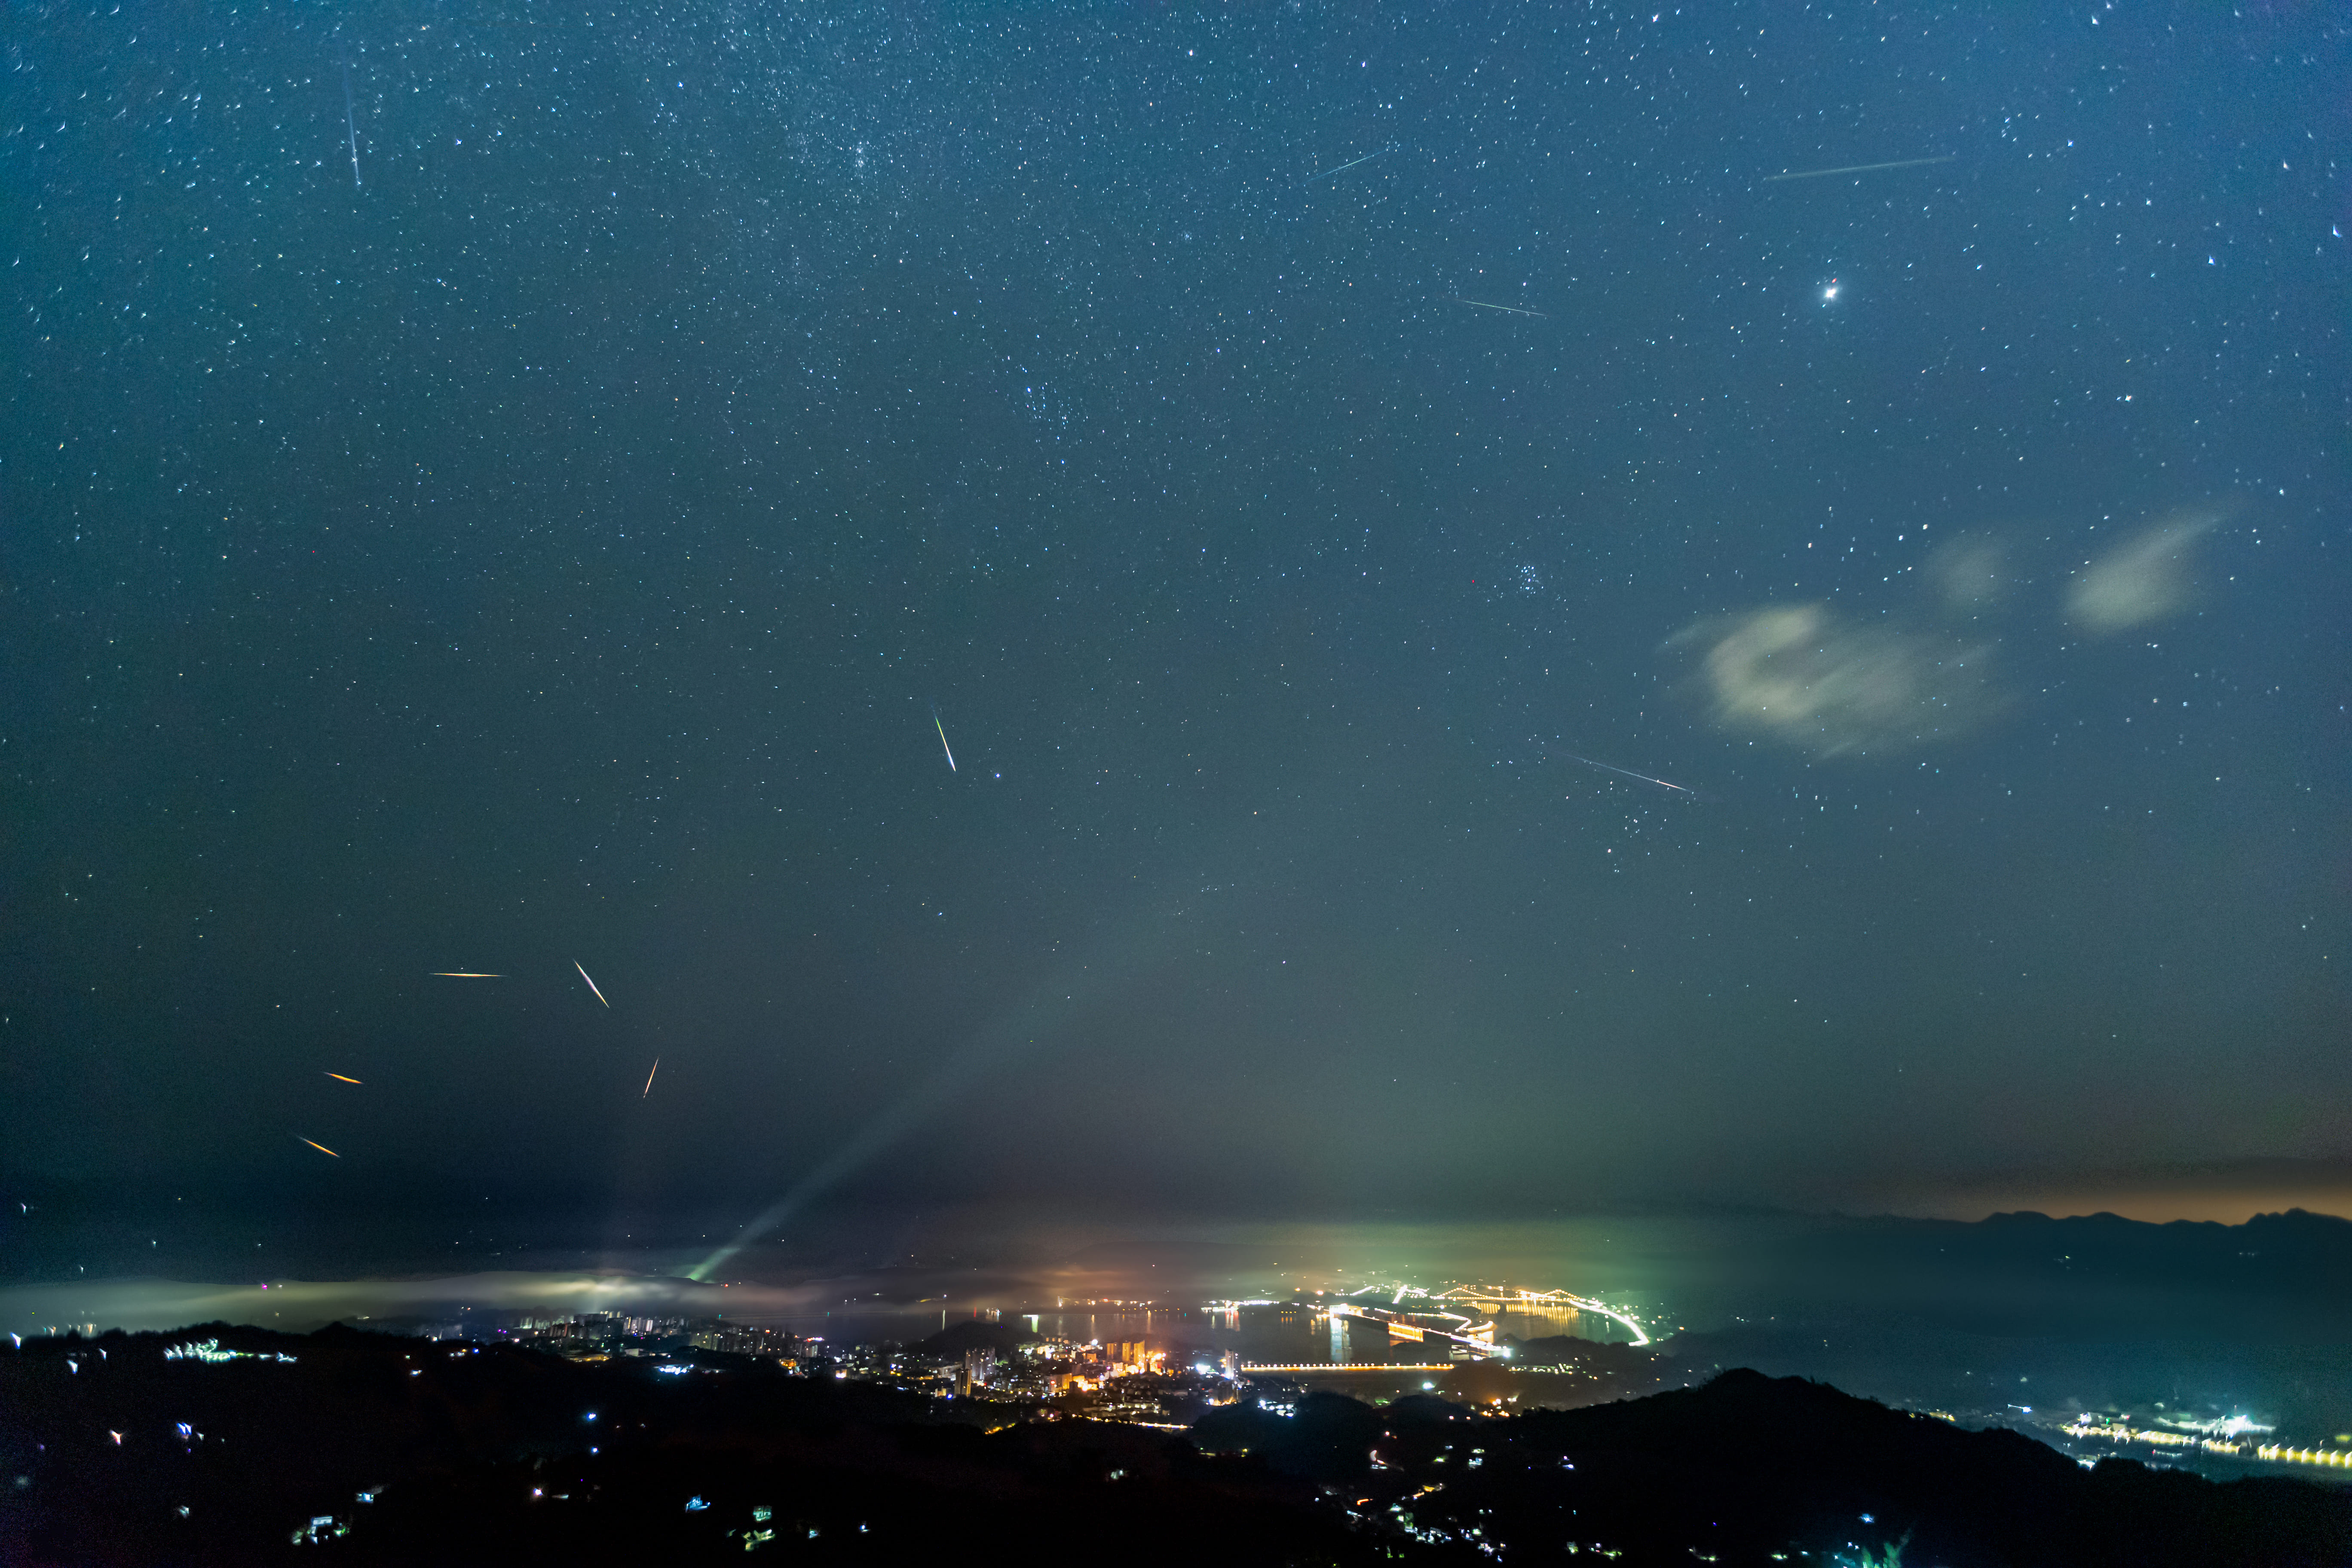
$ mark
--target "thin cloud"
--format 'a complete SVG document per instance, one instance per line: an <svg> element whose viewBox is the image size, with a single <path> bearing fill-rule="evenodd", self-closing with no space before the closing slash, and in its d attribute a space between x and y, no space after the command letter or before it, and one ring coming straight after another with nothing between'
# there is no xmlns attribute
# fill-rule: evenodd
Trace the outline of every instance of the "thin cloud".
<svg viewBox="0 0 2352 1568"><path fill-rule="evenodd" d="M1985 535L1970 534L1948 542L1933 552L1925 575L1941 599L1944 611L1953 616L1977 616L1991 610L2000 603L2009 584L2005 549L2000 542Z"/></svg>
<svg viewBox="0 0 2352 1568"><path fill-rule="evenodd" d="M2067 596L2067 619L2090 635L2111 635L2169 616L2186 607L2191 599L2191 551L2198 539L2226 519L2228 508L2205 508L2172 513L2100 558L2084 565L2075 575Z"/></svg>
<svg viewBox="0 0 2352 1568"><path fill-rule="evenodd" d="M1763 735L1823 756L1892 750L1951 737L1975 728L2001 705L1988 679L1990 647L1931 628L1855 627L1841 623L1826 604L1766 607L1692 628L1676 640L1706 640L1700 679L1715 720L1727 730Z"/></svg>
<svg viewBox="0 0 2352 1568"><path fill-rule="evenodd" d="M1727 731L1762 737L1823 757L1891 752L1967 735L2000 713L2011 701L2000 684L1990 623L2032 615L2010 594L2025 582L2010 570L2005 544L1990 535L1969 532L1933 553L1917 579L1923 590L1908 605L1861 622L1842 618L1826 602L1768 605L1697 623L1672 638L1670 645L1702 648L1693 686L1717 725ZM2193 600L2191 572L2196 541L2231 516L2235 503L2222 502L2171 512L2074 574L2063 611L2076 630L2094 636L2117 633L2179 613Z"/></svg>

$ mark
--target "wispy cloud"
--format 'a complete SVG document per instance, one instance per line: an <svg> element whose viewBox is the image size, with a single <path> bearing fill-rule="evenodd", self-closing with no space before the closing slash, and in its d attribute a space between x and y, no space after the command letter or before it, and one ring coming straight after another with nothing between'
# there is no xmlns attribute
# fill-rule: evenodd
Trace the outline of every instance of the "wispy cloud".
<svg viewBox="0 0 2352 1568"><path fill-rule="evenodd" d="M1890 750L1954 735L1975 727L2000 706L1988 679L1990 646L1931 627L1911 629L1846 625L1823 603L1767 607L1692 628L1684 637L1708 640L1701 676L1716 721L1727 729L1763 734L1822 755Z"/></svg>
<svg viewBox="0 0 2352 1568"><path fill-rule="evenodd" d="M2192 594L2189 573L2193 545L2229 515L2226 508L2210 507L2175 512L2153 524L2133 539L2081 568L2075 574L2067 597L2067 616L2072 624L2091 635L2109 635L2164 618L2187 606Z"/></svg>
<svg viewBox="0 0 2352 1568"><path fill-rule="evenodd" d="M2000 713L2011 700L1998 678L1996 616L2011 630L2030 629L2034 611L2012 592L2026 583L2010 571L2007 546L1991 536L1972 532L1931 555L1915 581L1925 590L1864 620L1859 611L1838 612L1824 601L1768 605L1700 622L1678 634L1669 645L1702 648L1695 687L1717 724L1727 731L1763 737L1822 756L1891 752L1966 735ZM2065 594L2064 616L2080 633L2116 634L2179 613L2191 602L2192 552L2198 540L2233 514L2233 502L2173 511L2074 573Z"/></svg>

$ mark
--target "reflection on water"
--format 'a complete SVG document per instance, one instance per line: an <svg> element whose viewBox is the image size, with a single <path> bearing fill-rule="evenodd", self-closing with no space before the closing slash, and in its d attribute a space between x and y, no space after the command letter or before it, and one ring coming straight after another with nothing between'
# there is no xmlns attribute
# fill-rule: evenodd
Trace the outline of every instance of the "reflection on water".
<svg viewBox="0 0 2352 1568"><path fill-rule="evenodd" d="M933 1274L911 1260L860 1282L832 1308L831 1328L798 1329L866 1339L919 1337L926 1325L892 1302L929 1296L929 1331L976 1312L1024 1322L1034 1313L1038 1332L1084 1342L1138 1339L1262 1363L1381 1363L1421 1364L1446 1359L1442 1343L1397 1343L1377 1324L1335 1321L1312 1304L1350 1291L1361 1304L1416 1312L1432 1303L1394 1298L1401 1285L1433 1292L1465 1283L1517 1290L1570 1292L1635 1318L1658 1338L1721 1310L1738 1270L1727 1261L1789 1228L1781 1220L1578 1217L1505 1225L1366 1224L1026 1227L955 1237L1006 1261ZM1628 1343L1637 1336L1602 1313L1567 1307L1476 1315L1496 1321L1496 1334L1523 1341L1556 1336ZM1208 1303L1258 1303L1213 1314ZM758 1271L756 1252L739 1261Z"/></svg>
<svg viewBox="0 0 2352 1568"><path fill-rule="evenodd" d="M1328 1314L1310 1301L1215 1310L1202 1308L1094 1309L1007 1316L1003 1321L1015 1321L1052 1339L1108 1343L1139 1341L1170 1352L1171 1361L1192 1357L1217 1363L1228 1351L1250 1365L1318 1365L1326 1363L1428 1365L1454 1360L1443 1343L1394 1340L1381 1325ZM1598 1314L1570 1311L1506 1314L1496 1317L1497 1337L1522 1340L1564 1335L1621 1343L1632 1338L1622 1326ZM896 1324L875 1321L864 1325L868 1336L907 1332L903 1321Z"/></svg>

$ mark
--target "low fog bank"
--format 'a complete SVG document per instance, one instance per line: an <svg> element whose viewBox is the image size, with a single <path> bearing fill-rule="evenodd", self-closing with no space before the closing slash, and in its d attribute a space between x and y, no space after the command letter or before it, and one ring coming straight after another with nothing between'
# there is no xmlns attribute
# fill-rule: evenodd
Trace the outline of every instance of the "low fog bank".
<svg viewBox="0 0 2352 1568"><path fill-rule="evenodd" d="M1637 1314L1658 1340L1656 1366L1627 1384L1696 1380L1730 1366L1818 1379L1857 1394L1990 1423L2057 1411L2136 1409L2216 1418L2236 1415L2300 1431L2331 1433L2352 1426L2352 1221L2292 1210L2233 1225L2005 1214L1973 1223L1893 1218L1584 1216L1519 1225L1202 1225L1123 1231L1083 1221L1050 1226L977 1214L914 1220L835 1236L824 1255L772 1242L734 1258L735 1278L704 1283L683 1278L703 1254L691 1245L651 1251L642 1267L421 1271L396 1279L56 1279L0 1289L0 1332L163 1331L215 1321L304 1332L333 1321L485 1338L521 1319L602 1313L745 1321L835 1338L912 1342L949 1322L1153 1302L1167 1310L1118 1329L1182 1342L1205 1331L1207 1300L1286 1300L1399 1281L1433 1287L1457 1280L1578 1292ZM1092 1319L1056 1316L1063 1330L1085 1337Z"/></svg>
<svg viewBox="0 0 2352 1568"><path fill-rule="evenodd" d="M425 1324L463 1326L473 1316L487 1333L493 1324L517 1317L561 1317L597 1312L701 1318L822 1312L821 1300L834 1292L820 1284L793 1289L705 1285L670 1277L502 1271L412 1279L223 1284L163 1279L131 1279L0 1289L0 1331L17 1333L154 1331L214 1321L305 1333L336 1321L398 1329Z"/></svg>
<svg viewBox="0 0 2352 1568"><path fill-rule="evenodd" d="M1205 1224L1122 1228L1094 1222L1044 1223L981 1213L896 1218L744 1248L720 1280L684 1278L717 1242L709 1233L669 1234L627 1249L543 1250L550 1267L404 1267L336 1279L275 1270L264 1247L233 1274L167 1270L77 1273L0 1288L0 1321L10 1331L68 1322L137 1329L221 1319L289 1329L399 1312L647 1310L683 1315L776 1316L845 1310L1020 1310L1088 1299L1192 1306L1209 1299L1287 1298L1381 1284L1468 1281L1573 1291L1633 1310L1659 1334L1724 1331L1765 1321L1866 1324L2021 1339L2352 1343L2352 1221L2294 1210L2233 1225L2002 1214L1978 1222L1785 1215L1580 1216L1515 1224Z"/></svg>

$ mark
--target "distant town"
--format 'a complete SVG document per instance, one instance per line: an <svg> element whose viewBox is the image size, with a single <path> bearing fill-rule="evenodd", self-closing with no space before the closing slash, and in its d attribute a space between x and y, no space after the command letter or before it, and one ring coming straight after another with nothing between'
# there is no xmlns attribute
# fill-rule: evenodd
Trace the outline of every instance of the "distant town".
<svg viewBox="0 0 2352 1568"><path fill-rule="evenodd" d="M610 1311L523 1311L339 1323L304 1335L214 1322L169 1332L16 1335L0 1355L0 1457L15 1489L0 1500L0 1561L247 1563L265 1552L326 1546L352 1562L713 1561L791 1542L877 1563L974 1551L973 1521L997 1520L995 1545L1077 1560L1112 1538L1132 1562L1462 1562L1461 1552L1672 1561L1894 1564L1908 1542L1921 1560L2228 1564L2336 1561L2352 1549L2352 1489L2289 1484L2346 1474L2352 1435L2282 1435L2248 1417L2027 1405L1928 1410L1719 1363L1704 1334L1656 1332L1633 1310L1555 1291L1391 1288L1190 1303L1064 1299L1034 1312L972 1308L823 1324ZM1985 1557L2027 1541L2110 1543L2105 1555ZM998 1499L1016 1494L1035 1505L998 1518Z"/></svg>
<svg viewBox="0 0 2352 1568"><path fill-rule="evenodd" d="M723 1371L728 1358L749 1357L795 1376L872 1384L933 1396L1027 1407L1025 1414L1185 1431L1208 1410L1244 1403L1287 1410L1310 1388L1340 1391L1377 1405L1407 1394L1435 1394L1486 1416L1583 1405L1690 1384L1717 1369L1679 1360L1632 1310L1563 1291L1458 1285L1366 1287L1354 1291L1213 1300L1189 1306L1124 1298L1063 1298L1053 1314L977 1309L906 1339L851 1339L723 1318L607 1313L487 1315L384 1326L432 1340L513 1344L582 1363L642 1361L662 1376ZM2087 1465L2112 1455L2228 1477L2274 1468L2352 1473L2352 1434L2305 1434L2290 1440L2247 1416L2005 1404L1980 1408L1909 1407L1955 1426L2021 1430ZM1268 1360L1202 1345L1202 1329L1241 1331L1247 1325L1328 1338L1325 1354ZM1570 1333L1514 1337L1500 1328L1510 1320L1575 1320L1584 1314L1626 1337L1603 1341ZM1046 1317L1096 1310L1128 1327L1088 1340L1040 1331Z"/></svg>

